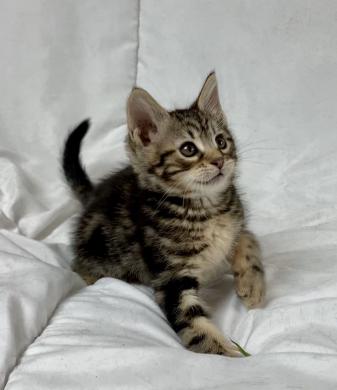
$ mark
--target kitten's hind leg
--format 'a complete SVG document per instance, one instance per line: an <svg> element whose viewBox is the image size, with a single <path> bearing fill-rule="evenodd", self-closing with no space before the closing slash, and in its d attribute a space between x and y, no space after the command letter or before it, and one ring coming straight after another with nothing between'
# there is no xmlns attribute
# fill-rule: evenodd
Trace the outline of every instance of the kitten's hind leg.
<svg viewBox="0 0 337 390"><path fill-rule="evenodd" d="M97 283L95 282L101 278L91 275L80 275L84 281L88 284L86 285L91 285Z"/></svg>
<svg viewBox="0 0 337 390"><path fill-rule="evenodd" d="M235 282L235 288L238 295L248 309L259 307L263 302L265 294L265 284L264 271L261 259L261 253L259 245L254 235L248 231L243 231L239 239L234 255L231 260L231 264Z"/></svg>
<svg viewBox="0 0 337 390"><path fill-rule="evenodd" d="M91 285L95 283L98 280L103 277L103 276L95 274L88 268L82 266L80 262L79 262L77 258L74 263L72 268L74 272L75 272L88 284L86 285Z"/></svg>
<svg viewBox="0 0 337 390"><path fill-rule="evenodd" d="M185 276L174 275L168 281L158 286L155 286L157 303L158 302L166 313L168 320L181 339L185 347L194 352L224 355L234 357L243 357L237 347L222 335L215 325L210 321L206 306L199 296L198 291L199 284L196 277L183 275Z"/></svg>

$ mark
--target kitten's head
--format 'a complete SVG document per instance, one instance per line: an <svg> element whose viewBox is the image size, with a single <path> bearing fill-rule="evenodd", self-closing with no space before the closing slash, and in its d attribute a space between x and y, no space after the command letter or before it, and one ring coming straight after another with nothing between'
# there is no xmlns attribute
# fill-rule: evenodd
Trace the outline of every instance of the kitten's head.
<svg viewBox="0 0 337 390"><path fill-rule="evenodd" d="M143 89L135 88L130 95L127 108L128 122L128 146L131 163L143 182L169 192L189 196L211 196L222 192L232 181L234 175L237 158L234 141L228 129L226 119L220 104L215 73L211 73L206 80L195 103L187 109L168 112L162 107Z"/></svg>

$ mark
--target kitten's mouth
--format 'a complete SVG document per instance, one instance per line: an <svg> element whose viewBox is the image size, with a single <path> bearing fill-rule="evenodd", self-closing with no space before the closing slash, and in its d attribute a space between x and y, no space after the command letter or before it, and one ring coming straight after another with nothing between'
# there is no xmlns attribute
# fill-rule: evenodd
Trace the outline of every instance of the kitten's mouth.
<svg viewBox="0 0 337 390"><path fill-rule="evenodd" d="M209 184L213 184L221 179L223 176L222 172L219 172L217 175L208 180L202 181L196 181L200 184L208 185Z"/></svg>

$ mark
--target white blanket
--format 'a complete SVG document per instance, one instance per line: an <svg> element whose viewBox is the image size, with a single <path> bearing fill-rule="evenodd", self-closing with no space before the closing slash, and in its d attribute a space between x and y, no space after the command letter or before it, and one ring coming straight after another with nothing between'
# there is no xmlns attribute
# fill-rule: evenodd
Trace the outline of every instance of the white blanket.
<svg viewBox="0 0 337 390"><path fill-rule="evenodd" d="M0 389L133 389L337 389L337 166L336 151L337 45L336 4L332 2L262 0L257 3L242 0L186 1L160 1L150 0L57 2L6 0L0 3L0 88L2 96L0 118ZM79 208L63 183L58 163L62 143L70 127L86 117L92 116L93 126L84 144L83 158L90 174L95 180L124 164L125 104L127 95L134 84L145 87L167 108L182 107L192 102L208 72L216 68L223 104L242 153L239 184L250 210L250 225L259 235L264 252L268 293L264 309L247 311L235 296L230 278L207 292L215 309L214 320L224 333L244 347L253 356L239 359L197 354L184 350L153 298L149 289L106 278L88 288L71 270L70 229Z"/></svg>

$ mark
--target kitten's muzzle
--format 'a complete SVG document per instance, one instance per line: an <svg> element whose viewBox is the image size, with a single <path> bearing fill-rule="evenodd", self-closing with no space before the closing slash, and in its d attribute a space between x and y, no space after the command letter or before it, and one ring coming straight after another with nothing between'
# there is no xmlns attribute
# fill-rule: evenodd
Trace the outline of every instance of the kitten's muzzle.
<svg viewBox="0 0 337 390"><path fill-rule="evenodd" d="M223 167L224 163L224 158L222 157L218 157L220 158L217 158L211 161L211 164L219 168L219 170Z"/></svg>
<svg viewBox="0 0 337 390"><path fill-rule="evenodd" d="M212 184L214 183L223 177L223 174L220 170L219 173L211 178L207 180L199 181L198 182L198 183L203 184Z"/></svg>

